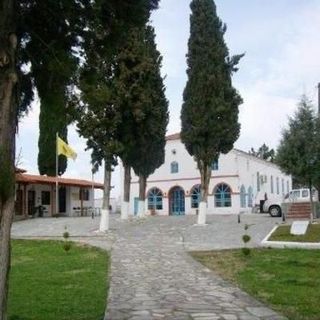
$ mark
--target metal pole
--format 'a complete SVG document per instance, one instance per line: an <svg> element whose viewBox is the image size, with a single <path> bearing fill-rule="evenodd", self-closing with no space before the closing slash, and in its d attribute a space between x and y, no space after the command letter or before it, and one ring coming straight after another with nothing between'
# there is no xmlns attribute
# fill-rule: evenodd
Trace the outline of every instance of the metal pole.
<svg viewBox="0 0 320 320"><path fill-rule="evenodd" d="M58 133L56 133L56 195L55 199L56 203L56 214L57 214L59 210L58 206L59 206L58 189Z"/></svg>
<svg viewBox="0 0 320 320"><path fill-rule="evenodd" d="M92 169L92 219L94 219L95 211L95 207L94 192L94 172Z"/></svg>

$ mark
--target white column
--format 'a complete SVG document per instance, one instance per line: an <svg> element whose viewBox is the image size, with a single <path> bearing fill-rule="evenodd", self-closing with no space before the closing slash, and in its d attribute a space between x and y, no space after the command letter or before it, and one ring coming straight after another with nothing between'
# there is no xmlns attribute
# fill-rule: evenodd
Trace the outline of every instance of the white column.
<svg viewBox="0 0 320 320"><path fill-rule="evenodd" d="M129 213L129 202L123 201L122 199L121 208L121 219L124 220L128 219Z"/></svg>
<svg viewBox="0 0 320 320"><path fill-rule="evenodd" d="M101 209L101 214L99 230L100 232L104 232L108 231L109 227L109 210L103 209Z"/></svg>
<svg viewBox="0 0 320 320"><path fill-rule="evenodd" d="M205 202L200 202L199 205L198 221L198 225L205 225L206 223L206 217L207 207L207 203Z"/></svg>
<svg viewBox="0 0 320 320"><path fill-rule="evenodd" d="M145 216L145 201L143 201L139 200L138 205L138 217L141 218Z"/></svg>

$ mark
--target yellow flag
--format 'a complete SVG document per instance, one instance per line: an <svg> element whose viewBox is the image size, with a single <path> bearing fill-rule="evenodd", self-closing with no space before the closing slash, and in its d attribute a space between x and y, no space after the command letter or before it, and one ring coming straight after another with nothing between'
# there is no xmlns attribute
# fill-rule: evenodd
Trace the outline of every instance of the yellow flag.
<svg viewBox="0 0 320 320"><path fill-rule="evenodd" d="M74 160L76 159L77 155L77 153L65 142L61 139L62 138L57 137L57 154L60 155L64 155L69 158L71 158Z"/></svg>

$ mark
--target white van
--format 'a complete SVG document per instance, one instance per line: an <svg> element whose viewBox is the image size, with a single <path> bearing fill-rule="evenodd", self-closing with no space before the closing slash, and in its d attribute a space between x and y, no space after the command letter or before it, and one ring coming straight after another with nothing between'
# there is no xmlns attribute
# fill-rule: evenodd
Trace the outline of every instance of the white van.
<svg viewBox="0 0 320 320"><path fill-rule="evenodd" d="M309 189L305 188L301 188L303 189L295 189L291 190L288 194L285 195L283 199L279 198L280 199L269 199L264 202L263 209L264 212L268 212L272 217L280 217L282 213L281 208L281 203L286 202L284 203L297 202L309 202L310 200L310 196ZM314 202L315 201L317 201L317 192L314 188L312 192Z"/></svg>

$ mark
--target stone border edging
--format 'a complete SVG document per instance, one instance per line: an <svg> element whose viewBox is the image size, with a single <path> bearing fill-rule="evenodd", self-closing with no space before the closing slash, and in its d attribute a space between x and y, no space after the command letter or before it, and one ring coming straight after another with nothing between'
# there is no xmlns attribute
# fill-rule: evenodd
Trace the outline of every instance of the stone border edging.
<svg viewBox="0 0 320 320"><path fill-rule="evenodd" d="M275 241L268 241L268 240L271 235L279 226L279 225L274 227L262 241L260 244L262 247L281 248L291 248L310 249L320 249L320 244L319 242L315 243L309 242L295 242Z"/></svg>

